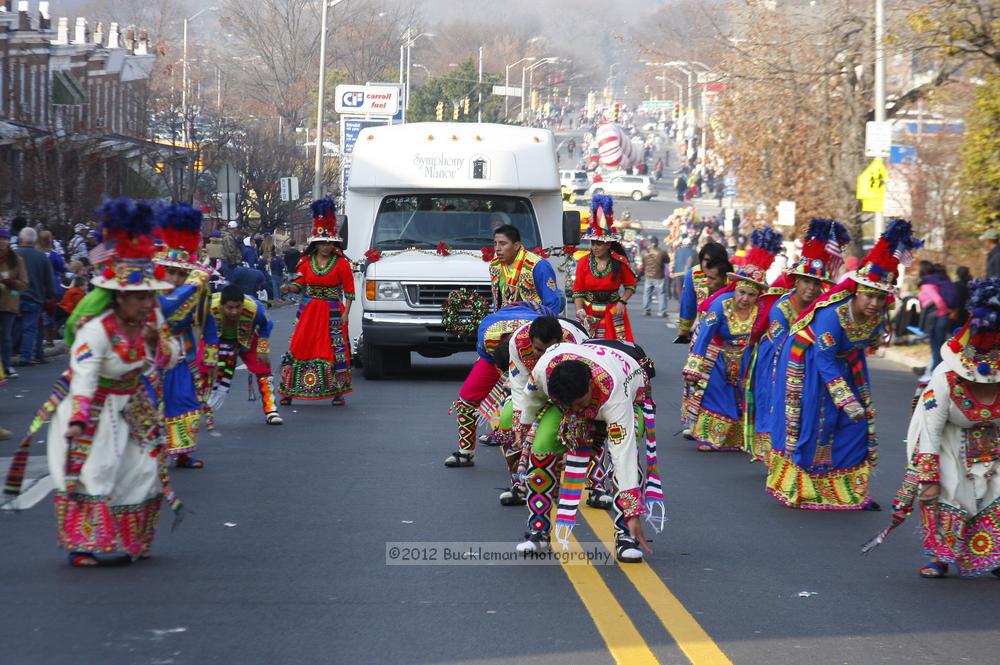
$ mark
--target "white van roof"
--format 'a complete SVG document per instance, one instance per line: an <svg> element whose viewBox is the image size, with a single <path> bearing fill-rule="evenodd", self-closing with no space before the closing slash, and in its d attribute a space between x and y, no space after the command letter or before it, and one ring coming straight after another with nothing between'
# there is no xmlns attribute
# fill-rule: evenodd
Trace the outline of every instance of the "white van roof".
<svg viewBox="0 0 1000 665"><path fill-rule="evenodd" d="M410 190L463 190L539 192L560 190L560 186L553 135L549 130L485 123L411 123L402 125L373 127L361 131L354 148L349 179L349 190L405 191Z"/></svg>

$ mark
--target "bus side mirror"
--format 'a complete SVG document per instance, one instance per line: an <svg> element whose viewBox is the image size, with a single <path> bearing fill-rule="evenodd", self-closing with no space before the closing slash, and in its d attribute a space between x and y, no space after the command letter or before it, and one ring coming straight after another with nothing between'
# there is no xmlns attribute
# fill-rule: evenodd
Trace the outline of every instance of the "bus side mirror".
<svg viewBox="0 0 1000 665"><path fill-rule="evenodd" d="M348 217L345 213L337 216L338 227L338 232L342 239L342 245L346 250L348 239Z"/></svg>
<svg viewBox="0 0 1000 665"><path fill-rule="evenodd" d="M580 223L581 225L581 216L579 211L574 210L572 211L563 211L562 226L563 245L579 245L581 236Z"/></svg>

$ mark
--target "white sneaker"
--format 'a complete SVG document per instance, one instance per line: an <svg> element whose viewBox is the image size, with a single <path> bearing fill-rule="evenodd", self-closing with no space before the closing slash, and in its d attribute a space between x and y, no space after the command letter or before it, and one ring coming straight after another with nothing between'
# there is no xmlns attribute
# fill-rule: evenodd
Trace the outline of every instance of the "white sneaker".
<svg viewBox="0 0 1000 665"><path fill-rule="evenodd" d="M551 545L548 534L533 531L526 534L526 539L516 546L516 552L523 554L531 554L551 551Z"/></svg>
<svg viewBox="0 0 1000 665"><path fill-rule="evenodd" d="M639 546L638 542L629 536L620 536L616 538L616 554L618 562L627 563L638 563L643 561L643 553Z"/></svg>
<svg viewBox="0 0 1000 665"><path fill-rule="evenodd" d="M694 440L694 438L690 428L685 428L682 432L683 439L684 438L688 440Z"/></svg>

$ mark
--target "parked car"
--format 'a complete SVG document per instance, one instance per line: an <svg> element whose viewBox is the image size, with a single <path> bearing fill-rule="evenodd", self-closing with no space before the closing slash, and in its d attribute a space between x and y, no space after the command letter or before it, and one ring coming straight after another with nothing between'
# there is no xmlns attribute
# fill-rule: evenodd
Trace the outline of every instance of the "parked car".
<svg viewBox="0 0 1000 665"><path fill-rule="evenodd" d="M615 196L627 196L637 201L642 200L649 200L659 194L650 176L617 175L608 177L601 182L597 182L590 186L589 195L606 193Z"/></svg>
<svg viewBox="0 0 1000 665"><path fill-rule="evenodd" d="M586 194L590 186L590 182L586 170L559 170L560 185L576 195L581 195Z"/></svg>

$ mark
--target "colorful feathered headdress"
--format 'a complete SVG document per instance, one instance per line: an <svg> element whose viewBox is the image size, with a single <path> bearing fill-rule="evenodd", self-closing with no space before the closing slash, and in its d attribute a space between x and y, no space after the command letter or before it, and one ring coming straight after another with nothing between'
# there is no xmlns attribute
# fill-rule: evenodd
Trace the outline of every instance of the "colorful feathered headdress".
<svg viewBox="0 0 1000 665"><path fill-rule="evenodd" d="M91 253L97 265L92 283L101 288L116 290L152 290L171 289L173 285L156 279L152 260L155 250L153 234L154 211L150 203L124 198L108 199L97 212L103 240L102 245Z"/></svg>
<svg viewBox="0 0 1000 665"><path fill-rule="evenodd" d="M965 325L941 347L942 361L953 371L966 380L979 383L1000 383L1000 277L984 280L976 280L970 286L970 294L967 306L970 316Z"/></svg>
<svg viewBox="0 0 1000 665"><path fill-rule="evenodd" d="M843 262L843 250L850 241L850 236L843 224L831 219L813 218L810 222L803 244L800 259L787 271L791 275L798 275L810 277L829 282L835 281L839 270Z"/></svg>
<svg viewBox="0 0 1000 665"><path fill-rule="evenodd" d="M782 238L781 234L768 227L753 230L751 237L751 248L747 253L743 263L736 272L729 274L732 279L746 282L760 289L767 289L766 273L773 262L776 255L782 250Z"/></svg>
<svg viewBox="0 0 1000 665"><path fill-rule="evenodd" d="M307 243L320 242L342 242L338 229L337 219L335 213L335 204L331 196L313 201L310 207L313 217L313 226L312 235L308 238Z"/></svg>
<svg viewBox="0 0 1000 665"><path fill-rule="evenodd" d="M595 194L592 198L590 209L591 215L588 228L581 236L581 240L585 240L606 242L621 241L623 236L614 229L613 200L611 196L603 194Z"/></svg>
<svg viewBox="0 0 1000 665"><path fill-rule="evenodd" d="M201 247L203 215L202 211L186 203L177 203L162 207L156 213L157 234L163 243L162 251L154 256L154 262L160 265L190 270L202 268L197 262L198 254Z"/></svg>
<svg viewBox="0 0 1000 665"><path fill-rule="evenodd" d="M912 251L923 247L923 241L914 238L911 223L901 219L893 218L889 222L883 234L861 262L860 266L852 278L859 286L891 293L896 293L895 283L898 275L899 265L909 266L912 262Z"/></svg>

